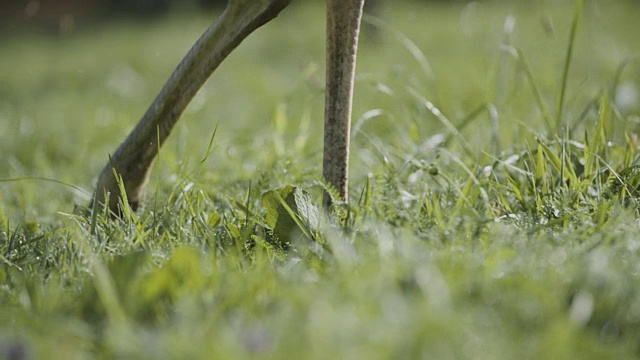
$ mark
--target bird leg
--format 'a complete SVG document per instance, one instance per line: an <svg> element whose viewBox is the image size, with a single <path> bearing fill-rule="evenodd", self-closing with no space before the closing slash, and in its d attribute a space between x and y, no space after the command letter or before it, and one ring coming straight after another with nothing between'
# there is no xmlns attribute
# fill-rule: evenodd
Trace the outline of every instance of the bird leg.
<svg viewBox="0 0 640 360"><path fill-rule="evenodd" d="M360 24L363 10L364 0L327 0L327 49L325 110L324 147L323 174L324 179L337 190L344 201L348 201L348 169L350 128L356 57ZM323 202L326 209L331 205L331 197L325 193Z"/></svg>
<svg viewBox="0 0 640 360"><path fill-rule="evenodd" d="M120 214L119 201L122 196L117 178L121 179L130 206L135 210L140 203L151 165L156 157L160 147L169 135L173 127L188 104L212 73L229 54L252 32L275 17L289 4L291 0L230 0L224 12L203 34L180 63L137 125L112 156L99 176L93 202L103 206L108 198L109 209L115 214Z"/></svg>

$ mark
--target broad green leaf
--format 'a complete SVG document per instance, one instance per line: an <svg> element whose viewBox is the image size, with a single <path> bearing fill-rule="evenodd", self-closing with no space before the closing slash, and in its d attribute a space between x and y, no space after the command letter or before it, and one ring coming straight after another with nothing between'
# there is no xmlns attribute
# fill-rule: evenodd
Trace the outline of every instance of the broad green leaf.
<svg viewBox="0 0 640 360"><path fill-rule="evenodd" d="M220 224L221 220L221 216L217 213L210 213L207 218L207 222L208 226L212 228L215 227Z"/></svg>
<svg viewBox="0 0 640 360"><path fill-rule="evenodd" d="M281 240L290 239L295 230L300 232L310 239L313 239L313 233L317 227L318 223L318 213L317 209L313 204L310 194L299 188L288 185L283 188L270 190L263 194L262 199L262 203L266 211L266 220L267 224Z"/></svg>

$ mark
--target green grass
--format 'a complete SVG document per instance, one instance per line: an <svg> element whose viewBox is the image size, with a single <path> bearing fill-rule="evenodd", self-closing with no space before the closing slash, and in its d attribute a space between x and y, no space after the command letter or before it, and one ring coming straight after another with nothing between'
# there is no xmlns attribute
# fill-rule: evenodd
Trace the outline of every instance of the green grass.
<svg viewBox="0 0 640 360"><path fill-rule="evenodd" d="M339 204L328 215L319 211L323 186L320 177L324 84L323 8L319 3L297 4L245 42L220 68L186 112L154 166L144 208L120 220L74 215L74 205L87 206L96 176L198 34L209 24L214 14L178 14L154 23L104 23L69 36L55 37L23 33L4 38L0 44L0 343L0 358L244 358L623 359L640 357L640 251L638 137L640 114L637 25L640 8L632 2L586 3L578 17L575 2L542 1L536 2L484 2L473 5L421 5L393 2L374 34L365 27L359 57L354 113L349 205Z"/></svg>

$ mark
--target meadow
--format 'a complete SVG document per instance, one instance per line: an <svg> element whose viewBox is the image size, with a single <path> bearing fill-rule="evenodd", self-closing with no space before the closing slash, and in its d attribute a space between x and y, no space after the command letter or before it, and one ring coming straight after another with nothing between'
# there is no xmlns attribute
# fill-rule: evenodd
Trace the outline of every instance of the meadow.
<svg viewBox="0 0 640 360"><path fill-rule="evenodd" d="M321 2L298 2L250 37L220 67L190 105L155 164L143 208L115 220L103 212L86 213L97 174L146 109L179 60L217 14L178 13L153 21L114 20L85 27L63 37L26 31L0 37L0 359L171 358L360 359L632 359L640 357L640 166L640 49L636 24L640 7L632 1L504 1L460 3L418 3L395 1L386 3L379 18L366 17L359 51L352 130L350 200L323 213L321 167L324 88L324 8Z"/></svg>

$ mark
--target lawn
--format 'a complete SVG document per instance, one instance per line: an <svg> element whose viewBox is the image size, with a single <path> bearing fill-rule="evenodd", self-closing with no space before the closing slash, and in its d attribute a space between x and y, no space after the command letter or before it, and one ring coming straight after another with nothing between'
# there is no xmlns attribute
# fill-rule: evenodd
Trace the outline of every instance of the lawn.
<svg viewBox="0 0 640 360"><path fill-rule="evenodd" d="M166 358L383 359L631 359L640 357L640 150L640 48L636 27L640 6L633 1L586 2L550 1L490 1L467 4L388 2L380 18L367 17L359 53L352 132L350 200L323 213L321 169L324 90L324 8L321 2L297 2L243 43L216 72L188 108L154 165L144 207L119 219L85 213L99 171L148 106L179 60L216 14L178 13L153 21L114 20L85 27L69 35L54 36L24 31L0 38L0 359Z"/></svg>

